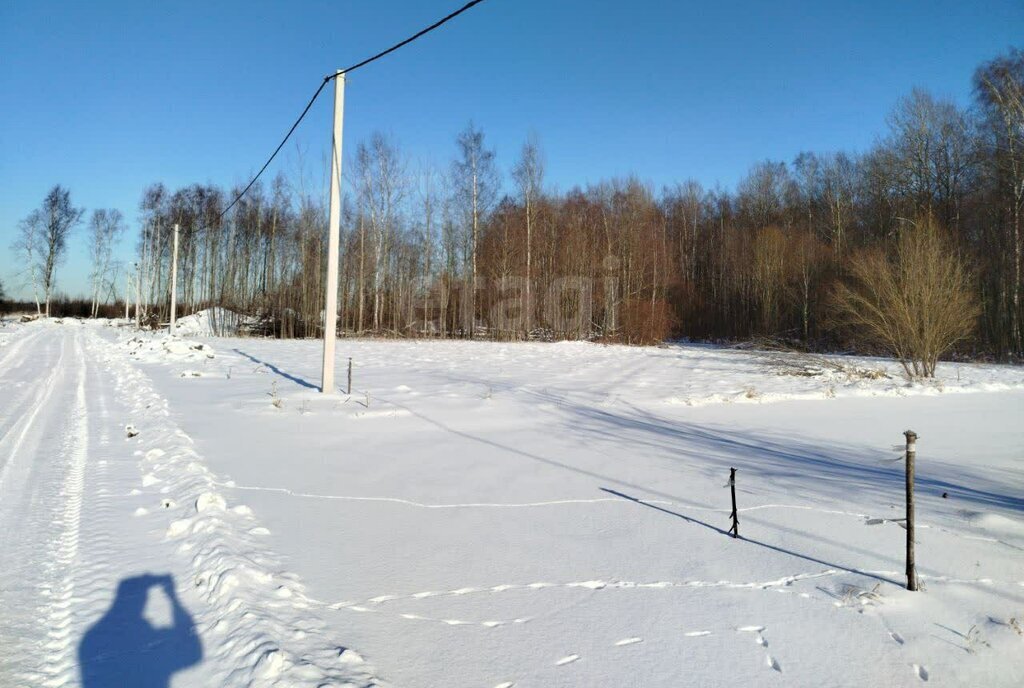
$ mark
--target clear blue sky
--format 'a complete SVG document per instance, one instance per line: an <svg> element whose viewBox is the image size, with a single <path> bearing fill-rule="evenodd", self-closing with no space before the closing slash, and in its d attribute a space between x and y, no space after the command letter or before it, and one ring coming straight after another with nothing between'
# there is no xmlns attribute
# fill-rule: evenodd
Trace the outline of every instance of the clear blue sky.
<svg viewBox="0 0 1024 688"><path fill-rule="evenodd" d="M1024 2L944 0L840 2L718 2L575 0L488 0L439 31L350 77L346 93L345 149L378 128L392 135L412 158L448 164L455 135L471 118L482 127L506 171L528 131L537 131L547 154L549 182L561 188L634 172L656 185L690 178L731 188L753 162L768 158L789 161L800 151L865 150L884 129L885 117L897 98L917 85L967 105L973 68L1024 38ZM155 180L174 187L194 182L238 183L258 168L324 75L391 44L459 6L463 0L208 1L83 3L5 0L0 5L0 274L12 292L15 260L8 248L18 220L37 206L50 186L64 183L79 206L120 208L132 223L123 256L134 246L135 219L142 188ZM329 128L330 97L321 99L294 139L307 150L308 171L317 179ZM59 276L61 289L85 291L85 243L77 239ZM277 168L295 170L296 156L291 146Z"/></svg>

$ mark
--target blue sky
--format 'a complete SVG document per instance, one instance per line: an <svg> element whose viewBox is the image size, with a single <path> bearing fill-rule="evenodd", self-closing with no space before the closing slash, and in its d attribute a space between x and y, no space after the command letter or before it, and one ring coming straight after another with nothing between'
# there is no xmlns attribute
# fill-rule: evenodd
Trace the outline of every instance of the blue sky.
<svg viewBox="0 0 1024 688"><path fill-rule="evenodd" d="M412 159L448 164L455 134L471 119L483 128L506 171L528 133L535 130L546 152L549 182L562 189L632 172L656 185L689 178L732 188L753 162L767 158L791 161L799 151L864 150L885 130L885 116L896 100L917 85L967 105L973 68L1024 37L1024 4L1020 0L843 2L613 2L609 0L488 0L444 28L350 77L346 92L345 150L377 128L393 136ZM5 0L0 8L0 278L14 292L15 258L8 249L18 220L36 207L53 183L66 184L79 206L120 208L130 220L133 237L138 201L145 185L160 180L172 188L193 182L238 183L257 170L325 74L376 52L463 4L461 0L137 2L58 3ZM293 139L303 150L308 173L317 183L329 127L330 97L321 99ZM61 289L83 292L88 268L81 228L59 277ZM296 147L291 144L270 172L297 170Z"/></svg>

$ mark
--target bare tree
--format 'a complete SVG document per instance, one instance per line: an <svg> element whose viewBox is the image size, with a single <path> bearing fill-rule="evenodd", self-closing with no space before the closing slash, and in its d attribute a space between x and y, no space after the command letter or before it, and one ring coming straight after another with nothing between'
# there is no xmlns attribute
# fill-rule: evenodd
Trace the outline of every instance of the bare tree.
<svg viewBox="0 0 1024 688"><path fill-rule="evenodd" d="M1014 49L1008 53L982 65L974 75L975 94L983 112L989 166L1005 215L1002 219L1009 239L1008 253L1012 256L1008 287L1012 349L1019 355L1024 355L1024 328L1022 324L1022 256L1024 249L1022 238L1022 216L1024 212L1024 50Z"/></svg>
<svg viewBox="0 0 1024 688"><path fill-rule="evenodd" d="M68 190L57 184L45 197L41 211L43 223L42 242L42 271L41 280L44 294L46 318L50 316L50 300L56 281L56 269L65 256L68 238L72 230L81 220L85 209L73 207Z"/></svg>
<svg viewBox="0 0 1024 688"><path fill-rule="evenodd" d="M44 223L42 214L39 210L35 210L18 223L18 234L11 247L19 258L22 266L21 274L25 282L31 287L38 315L42 315L42 309L40 297L41 286L41 267L39 260Z"/></svg>
<svg viewBox="0 0 1024 688"><path fill-rule="evenodd" d="M958 231L963 198L973 181L976 161L972 120L951 101L939 100L922 90L914 89L910 95L900 100L889 117L891 136L888 144L897 192L911 203L911 212L918 214L932 214L953 231Z"/></svg>
<svg viewBox="0 0 1024 688"><path fill-rule="evenodd" d="M111 272L112 251L115 243L126 230L121 212L115 209L98 209L93 212L90 221L90 256L92 260L91 284L92 290L91 316L95 318L98 314L100 295L110 283L109 276Z"/></svg>
<svg viewBox="0 0 1024 688"><path fill-rule="evenodd" d="M973 332L979 309L970 274L962 259L950 248L951 240L929 220L924 220L903 231L891 255L878 248L867 249L851 258L850 279L837 285L833 297L836 318L851 329L853 339L862 345L880 347L899 359L909 377L933 378L939 357Z"/></svg>
<svg viewBox="0 0 1024 688"><path fill-rule="evenodd" d="M498 177L495 165L495 153L484 146L484 133L471 122L457 137L458 156L453 164L453 180L458 204L463 213L465 224L469 230L470 272L471 276L467 298L468 337L473 338L476 318L476 294L478 287L478 252L481 223L496 200L498 189Z"/></svg>
<svg viewBox="0 0 1024 688"><path fill-rule="evenodd" d="M378 332L382 327L386 270L386 264L390 259L401 206L407 190L407 181L405 177L405 165L396 146L379 131L371 135L370 144L360 143L356 153L356 175L359 186L359 199L363 212L368 216L374 236L373 329Z"/></svg>
<svg viewBox="0 0 1024 688"><path fill-rule="evenodd" d="M418 199L419 203L421 236L422 284L423 334L430 334L430 293L438 236L438 221L441 199L440 185L443 181L437 171L431 167L423 167L418 175Z"/></svg>
<svg viewBox="0 0 1024 688"><path fill-rule="evenodd" d="M524 302L523 306L525 335L528 337L533 325L533 310L534 306L532 297L533 279L532 266L533 260L533 236L536 219L538 201L543 192L544 159L536 136L531 135L522 148L519 160L512 173L518 187L524 212L526 233L525 242L525 269Z"/></svg>

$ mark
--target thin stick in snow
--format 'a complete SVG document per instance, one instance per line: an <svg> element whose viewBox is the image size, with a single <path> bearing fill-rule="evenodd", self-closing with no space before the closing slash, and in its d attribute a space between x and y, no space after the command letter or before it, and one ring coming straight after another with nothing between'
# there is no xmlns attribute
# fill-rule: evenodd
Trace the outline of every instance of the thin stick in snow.
<svg viewBox="0 0 1024 688"><path fill-rule="evenodd" d="M736 498L736 468L730 468L729 484L731 491L732 510L731 515L732 521L732 525L729 531L734 539L739 537L738 526L738 514Z"/></svg>

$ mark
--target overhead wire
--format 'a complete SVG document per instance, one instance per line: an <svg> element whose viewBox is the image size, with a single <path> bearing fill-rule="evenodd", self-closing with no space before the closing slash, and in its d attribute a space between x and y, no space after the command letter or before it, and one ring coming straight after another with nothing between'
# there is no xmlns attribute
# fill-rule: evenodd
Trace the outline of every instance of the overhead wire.
<svg viewBox="0 0 1024 688"><path fill-rule="evenodd" d="M257 173L218 216L218 222L240 201L259 179L273 161L310 110L329 82L340 76L353 72L374 62L396 51L438 28L485 0L472 0L458 9L409 37L370 57L324 77L298 117L291 126L281 141Z"/></svg>

